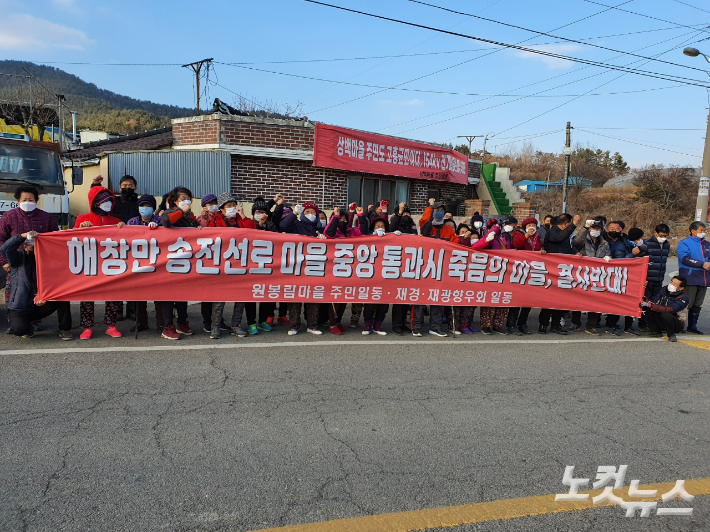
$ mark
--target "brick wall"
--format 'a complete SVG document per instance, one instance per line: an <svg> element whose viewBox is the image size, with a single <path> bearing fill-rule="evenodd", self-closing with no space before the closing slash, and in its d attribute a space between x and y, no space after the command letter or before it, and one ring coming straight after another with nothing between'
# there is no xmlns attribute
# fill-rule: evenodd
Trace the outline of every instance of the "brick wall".
<svg viewBox="0 0 710 532"><path fill-rule="evenodd" d="M222 121L220 131L220 143L224 144L261 147L313 151L315 129L301 126L292 126L230 121Z"/></svg>
<svg viewBox="0 0 710 532"><path fill-rule="evenodd" d="M173 146L200 144L215 144L219 143L219 120L203 120L205 121L173 123Z"/></svg>
<svg viewBox="0 0 710 532"><path fill-rule="evenodd" d="M465 199L466 185L452 183L412 179L410 182L410 201L409 205L413 214L421 214L428 205L428 200L431 196L429 190L439 190L439 199L448 198L456 198Z"/></svg>

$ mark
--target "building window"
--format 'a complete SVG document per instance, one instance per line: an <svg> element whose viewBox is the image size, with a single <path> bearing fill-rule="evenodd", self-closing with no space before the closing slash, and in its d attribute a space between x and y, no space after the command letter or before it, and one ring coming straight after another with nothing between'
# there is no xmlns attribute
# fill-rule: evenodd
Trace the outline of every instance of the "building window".
<svg viewBox="0 0 710 532"><path fill-rule="evenodd" d="M377 206L382 199L387 200L391 206L389 211L394 213L394 206L402 202L408 203L409 199L409 182L383 179L378 179L354 177L349 177L347 183L347 199L348 205L354 201L360 206L366 208L370 205Z"/></svg>

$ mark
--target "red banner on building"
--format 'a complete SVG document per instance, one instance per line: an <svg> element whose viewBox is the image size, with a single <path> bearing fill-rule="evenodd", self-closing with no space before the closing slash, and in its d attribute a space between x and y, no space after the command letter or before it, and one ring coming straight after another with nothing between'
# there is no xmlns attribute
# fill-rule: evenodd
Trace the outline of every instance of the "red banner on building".
<svg viewBox="0 0 710 532"><path fill-rule="evenodd" d="M483 254L449 242L408 235L365 236L356 238L325 240L246 229L173 229L126 226L91 228L40 234L36 246L39 290L38 299L79 301L136 300L266 301L385 303L430 305L538 307L639 316L648 258L609 261L511 250Z"/></svg>
<svg viewBox="0 0 710 532"><path fill-rule="evenodd" d="M426 144L329 125L316 123L314 147L314 166L386 175L391 175L464 184L468 184L468 158L457 151Z"/></svg>

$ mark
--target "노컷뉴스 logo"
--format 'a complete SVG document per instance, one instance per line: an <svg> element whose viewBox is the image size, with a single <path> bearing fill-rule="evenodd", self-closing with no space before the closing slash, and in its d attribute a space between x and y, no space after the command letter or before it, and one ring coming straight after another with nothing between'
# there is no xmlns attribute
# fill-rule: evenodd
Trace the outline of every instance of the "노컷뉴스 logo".
<svg viewBox="0 0 710 532"><path fill-rule="evenodd" d="M596 481L591 485L594 490L603 489L602 493L592 498L592 503L596 505L606 501L624 508L626 517L635 517L638 510L640 517L649 517L653 509L656 515L677 516L691 516L694 508L658 508L659 501L627 501L615 494L612 490L619 490L623 487L628 465L620 465L618 469L614 466L599 466L597 470ZM555 494L555 501L569 502L585 501L589 500L589 494L578 493L578 490L589 484L590 478L573 478L575 466L566 466L562 481L565 486L569 486L569 493ZM677 480L674 487L660 497L663 503L678 497L690 503L695 497L687 493L684 487L685 480ZM657 496L657 490L639 490L639 480L632 480L628 490L628 498L651 498Z"/></svg>

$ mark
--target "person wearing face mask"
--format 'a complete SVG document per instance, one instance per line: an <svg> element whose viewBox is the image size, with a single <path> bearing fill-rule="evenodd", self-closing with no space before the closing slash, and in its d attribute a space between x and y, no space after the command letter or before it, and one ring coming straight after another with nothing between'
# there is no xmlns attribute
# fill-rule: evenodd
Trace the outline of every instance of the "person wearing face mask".
<svg viewBox="0 0 710 532"><path fill-rule="evenodd" d="M315 202L309 201L302 205L303 210L300 218L293 212L287 214L284 210L284 216L280 219L279 228L281 232L306 236L322 239L327 239L326 235L318 231L317 220L318 207ZM322 331L318 327L318 317L319 305L316 303L288 303L288 317L291 327L288 332L289 336L298 334L300 328L302 307L305 309L307 326L307 332L316 335L321 335Z"/></svg>
<svg viewBox="0 0 710 532"><path fill-rule="evenodd" d="M471 225L470 225L472 233L475 233L478 237L480 239L485 231L484 228L484 220L482 216L481 216L479 212L475 212L471 219Z"/></svg>
<svg viewBox="0 0 710 532"><path fill-rule="evenodd" d="M666 332L669 341L677 342L676 333L682 332L685 324L685 310L690 304L690 299L685 292L687 281L683 276L675 275L667 287L662 289L658 296L653 299L644 298L640 305L643 310L647 312L650 336L660 338Z"/></svg>
<svg viewBox="0 0 710 532"><path fill-rule="evenodd" d="M553 216L548 214L544 216L542 224L538 228L538 232L542 241L544 242L545 235L550 229L553 224L552 223Z"/></svg>
<svg viewBox="0 0 710 532"><path fill-rule="evenodd" d="M421 232L422 236L450 241L455 243L459 243L459 239L454 227L453 229L450 224L445 224L445 220L446 210L445 205L441 202L436 202L432 197L429 201L429 207L426 208L419 222Z"/></svg>
<svg viewBox="0 0 710 532"><path fill-rule="evenodd" d="M197 218L197 221L201 227L208 227L210 222L214 217L217 212L219 212L219 207L217 203L217 195L209 193L211 194L205 194L201 199L201 204L202 210L200 214Z"/></svg>
<svg viewBox="0 0 710 532"><path fill-rule="evenodd" d="M59 323L59 337L63 340L72 340L73 336L71 332L72 325L69 301L34 301L37 294L37 286L36 263L34 253L34 245L39 233L35 231L30 231L23 234L13 236L0 246L0 250L10 266L10 288L11 296L7 306L8 315L10 319L10 334L25 338L30 338L34 335L32 320L39 320L47 317L56 311Z"/></svg>
<svg viewBox="0 0 710 532"><path fill-rule="evenodd" d="M687 331L696 334L704 334L697 327L699 317L710 279L710 243L706 239L706 225L702 222L696 221L689 225L690 236L678 242L677 251L679 270L679 275L687 279L687 286L685 292L689 299Z"/></svg>
<svg viewBox="0 0 710 532"><path fill-rule="evenodd" d="M542 239L538 231L538 222L536 218L532 217L525 218L521 225L522 230L516 229L513 233L513 248L522 251L533 251L539 253L542 248ZM516 308L514 307L509 309L507 320L507 330L508 334L523 335L527 335L531 334L527 326L527 321L531 308Z"/></svg>
<svg viewBox="0 0 710 532"><path fill-rule="evenodd" d="M162 225L160 217L155 213L156 205L156 200L151 194L144 194L139 200L139 216L129 219L126 225L135 226L145 226L154 229ZM148 324L147 305L147 301L140 301L136 302L127 302L128 308L134 308L136 325L131 328L129 332L143 331L149 328ZM155 308L156 320L159 333L162 329L162 310L160 306L161 302L155 301Z"/></svg>
<svg viewBox="0 0 710 532"><path fill-rule="evenodd" d="M606 229L606 239L609 244L610 250L610 255L612 259L625 259L634 258L633 249L638 245L622 232L626 225L621 221L617 220L609 223ZM606 333L611 335L618 336L621 334L618 328L618 324L621 317L620 315L607 314L606 321L607 328ZM633 327L633 317L627 317L624 317L624 332L630 334L638 336L638 332ZM640 229L636 229L634 236L640 239L643 233Z"/></svg>
<svg viewBox="0 0 710 532"><path fill-rule="evenodd" d="M509 333L505 329L509 309L505 307L481 307L480 312L481 333L488 335L496 333L505 335ZM499 250L512 249L512 245L508 248L498 220L494 219L489 219L487 225L487 231L484 237L472 244L471 248L477 251L489 250ZM514 227L511 223L513 219L508 219L504 223L509 226Z"/></svg>
<svg viewBox="0 0 710 532"><path fill-rule="evenodd" d="M88 195L91 212L78 216L74 228L85 228L95 226L108 226L115 225L120 227L125 224L111 214L116 201L114 196L107 188L100 186L92 186L89 191ZM80 337L83 341L92 338L92 329L94 325L94 302L80 302L81 325L83 329ZM106 334L115 338L122 336L115 326L120 308L121 302L111 301L105 303L105 314L104 321L107 326Z"/></svg>
<svg viewBox="0 0 710 532"><path fill-rule="evenodd" d="M645 240L638 247L639 253L635 256L648 256L649 260L645 291L644 295L650 302L657 298L662 288L665 277L667 261L670 251L670 244L667 240L670 232L670 227L666 224L660 224L655 227L653 236ZM639 330L644 331L648 331L648 323L646 310L644 310L642 318L639 319Z"/></svg>
<svg viewBox="0 0 710 532"><path fill-rule="evenodd" d="M18 203L18 207L4 212L0 219L0 246L13 236L19 235L31 231L42 233L54 232L59 230L57 222L53 215L36 207L39 200L39 192L34 186L23 185L16 188L14 196ZM0 263L4 271L0 273L6 276L5 301L9 301L11 294L11 288L9 280L10 264L0 252Z"/></svg>
<svg viewBox="0 0 710 532"><path fill-rule="evenodd" d="M179 186L171 190L166 197L166 210L160 215L162 226L166 228L201 228L192 212L192 202L193 196L191 191L185 187ZM189 327L186 301L167 301L161 303L164 326L161 333L161 337L170 340L179 340L181 335L188 336L195 334ZM174 311L177 311L177 325L174 325Z"/></svg>
<svg viewBox="0 0 710 532"><path fill-rule="evenodd" d="M404 234L412 234L417 235L418 233L417 227L411 216L411 212L407 204L403 202L398 205L398 207L392 215L390 219L390 232L399 231Z"/></svg>
<svg viewBox="0 0 710 532"><path fill-rule="evenodd" d="M603 223L599 220L587 220L585 225L574 239L573 244L578 251L577 256L603 259L609 262L611 253L608 241L602 237ZM601 317L601 313L588 312L587 321L585 333L595 336L599 336L597 329ZM581 311L572 311L572 322L576 327L581 329Z"/></svg>
<svg viewBox="0 0 710 532"><path fill-rule="evenodd" d="M383 323L389 308L389 304L377 303L365 303L363 309L364 327L361 335L369 335L374 332L375 334L383 336L388 334L383 328ZM371 219L372 229L371 234L380 237L385 236L389 228L389 223L386 214L384 216ZM401 234L398 230L397 234Z"/></svg>

